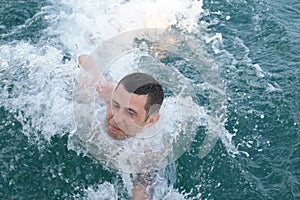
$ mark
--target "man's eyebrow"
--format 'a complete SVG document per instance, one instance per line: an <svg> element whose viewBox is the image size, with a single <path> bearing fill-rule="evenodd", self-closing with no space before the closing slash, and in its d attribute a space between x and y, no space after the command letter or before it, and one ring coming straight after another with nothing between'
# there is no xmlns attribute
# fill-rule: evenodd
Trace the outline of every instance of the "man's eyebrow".
<svg viewBox="0 0 300 200"><path fill-rule="evenodd" d="M112 99L112 103L115 104L119 105L120 104L116 101Z"/></svg>
<svg viewBox="0 0 300 200"><path fill-rule="evenodd" d="M138 113L136 111L131 108L127 108L129 110L127 111L133 112L136 116Z"/></svg>

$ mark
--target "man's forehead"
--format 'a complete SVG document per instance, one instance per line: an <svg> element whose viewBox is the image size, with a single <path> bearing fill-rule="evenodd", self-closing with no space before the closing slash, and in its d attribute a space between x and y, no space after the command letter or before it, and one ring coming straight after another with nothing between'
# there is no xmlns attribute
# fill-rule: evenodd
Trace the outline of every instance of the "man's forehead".
<svg viewBox="0 0 300 200"><path fill-rule="evenodd" d="M112 96L114 98L118 98L122 97L120 98L126 98L124 97L129 98L130 98L132 94L133 93L130 93L126 90L122 84L118 85L117 86L114 90Z"/></svg>
<svg viewBox="0 0 300 200"><path fill-rule="evenodd" d="M147 102L148 95L138 95L133 93L129 93L124 87L121 83L114 91L112 96L112 100L118 103L126 104L122 106L128 107L139 108L144 108Z"/></svg>

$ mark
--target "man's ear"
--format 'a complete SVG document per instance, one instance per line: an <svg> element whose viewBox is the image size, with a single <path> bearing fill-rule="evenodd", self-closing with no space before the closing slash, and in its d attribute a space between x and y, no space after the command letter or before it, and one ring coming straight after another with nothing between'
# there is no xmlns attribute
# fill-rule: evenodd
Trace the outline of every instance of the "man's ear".
<svg viewBox="0 0 300 200"><path fill-rule="evenodd" d="M148 118L146 122L146 126L144 127L148 127L154 124L160 119L160 115L157 113L152 114L149 118Z"/></svg>

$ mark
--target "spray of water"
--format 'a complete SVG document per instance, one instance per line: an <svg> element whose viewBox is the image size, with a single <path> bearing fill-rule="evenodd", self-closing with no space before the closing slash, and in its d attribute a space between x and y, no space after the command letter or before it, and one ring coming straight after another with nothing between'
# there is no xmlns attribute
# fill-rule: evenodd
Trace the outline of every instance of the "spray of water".
<svg viewBox="0 0 300 200"><path fill-rule="evenodd" d="M187 104L192 105L189 110L196 109L198 112L190 113L193 117L197 117L198 124L206 127L206 136L200 148L199 158L203 158L211 151L220 135L224 132L225 115L225 94L222 81L218 72L218 67L209 57L200 42L193 35L197 34L200 29L197 23L198 16L202 11L202 1L193 1L189 2L177 0L172 2L168 1L119 1L115 0L108 3L104 1L94 1L90 0L80 3L76 1L52 0L53 5L62 9L55 17L53 13L45 16L45 18L55 19L59 22L48 27L49 35L59 35L60 45L40 43L35 45L23 42L1 46L0 62L1 66L1 106L13 115L22 125L22 132L34 141L49 140L55 135L62 135L74 129L73 102L72 95L75 75L78 71L76 64L73 60L61 62L66 54L61 47L68 50L74 56L78 53L89 53L96 49L104 41L110 41L115 45L126 42L123 36L118 40L106 40L131 30L150 28L162 30L173 25L178 31L166 34L163 38L159 32L158 44L153 48L151 57L163 57L165 52L176 55L191 63L196 71L200 73L203 80L198 86L209 91L209 105L205 108L194 104L195 100L187 98L188 94L180 97L180 104ZM114 49L111 56L102 62L112 70L116 69L111 61L120 59L125 52L119 52ZM169 79L178 80L176 76L180 76L181 86L192 83L177 70L174 76L170 75ZM185 89L175 87L175 96L181 95L180 91L190 92L195 89L194 85ZM171 111L176 105L172 99L168 102L171 107L166 109L166 113ZM184 119L189 116L185 116L183 111L178 119ZM177 158L185 151L181 151L170 160ZM111 187L104 184L102 188L108 188L107 191L111 191ZM143 70L150 70L149 73L156 73L145 66ZM164 84L172 87L172 82L165 82ZM120 76L115 74L116 81ZM86 192L92 194L92 189ZM169 196L175 195L173 191ZM158 77L161 81L164 77Z"/></svg>
<svg viewBox="0 0 300 200"><path fill-rule="evenodd" d="M2 89L1 94L1 105L8 111L21 123L23 133L33 139L40 139L49 141L51 137L58 134L61 135L68 131L73 125L72 99L70 95L72 95L73 75L69 65L61 63L62 56L62 52L54 47L48 46L39 47L21 42L14 45L4 45L0 47L2 51L0 56L1 64L1 85Z"/></svg>

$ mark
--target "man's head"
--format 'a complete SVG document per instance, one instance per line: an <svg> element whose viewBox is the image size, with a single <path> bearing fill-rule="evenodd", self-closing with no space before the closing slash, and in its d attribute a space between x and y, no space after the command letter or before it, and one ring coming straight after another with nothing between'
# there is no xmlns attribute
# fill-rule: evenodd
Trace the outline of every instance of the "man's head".
<svg viewBox="0 0 300 200"><path fill-rule="evenodd" d="M120 80L115 89L112 95L111 102L108 108L106 118L106 122L109 134L116 139L124 139L136 135L140 130L153 124L159 120L159 116L158 112L162 104L164 97L163 89L159 83L152 77L146 74L142 73L134 73L126 76Z"/></svg>

